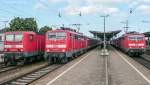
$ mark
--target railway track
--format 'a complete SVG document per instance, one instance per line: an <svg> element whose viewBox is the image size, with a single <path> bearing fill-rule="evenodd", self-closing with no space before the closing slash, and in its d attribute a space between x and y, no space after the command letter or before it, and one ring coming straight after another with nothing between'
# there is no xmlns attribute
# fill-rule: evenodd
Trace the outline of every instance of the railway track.
<svg viewBox="0 0 150 85"><path fill-rule="evenodd" d="M150 69L150 61L145 58L144 58L141 56L133 56L135 57L130 57L132 58L137 61L137 62L141 64L147 68ZM126 54L118 49L117 50L125 54L126 55L128 54ZM150 55L150 53L146 53L148 52L145 53ZM128 55L128 56L129 56L130 55Z"/></svg>
<svg viewBox="0 0 150 85"><path fill-rule="evenodd" d="M25 74L17 77L13 79L7 80L3 82L0 83L0 85L27 85L40 78L49 73L54 71L64 65L56 64L52 64L54 65L48 65L44 67L37 69L31 72Z"/></svg>
<svg viewBox="0 0 150 85"><path fill-rule="evenodd" d="M2 66L4 67L0 67L0 73L6 72L12 70L16 69L20 66Z"/></svg>
<svg viewBox="0 0 150 85"><path fill-rule="evenodd" d="M150 69L150 61L142 57L133 57L134 61L135 60L146 67L146 68Z"/></svg>

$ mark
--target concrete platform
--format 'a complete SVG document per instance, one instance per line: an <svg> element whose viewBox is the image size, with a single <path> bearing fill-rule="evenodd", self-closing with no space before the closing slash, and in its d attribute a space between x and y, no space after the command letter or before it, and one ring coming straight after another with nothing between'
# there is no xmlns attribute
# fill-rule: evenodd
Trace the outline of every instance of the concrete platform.
<svg viewBox="0 0 150 85"><path fill-rule="evenodd" d="M139 63L135 63L137 62L131 59L133 58L128 58L128 60L126 55L124 55L116 50L112 48L110 48L110 52L109 50L111 56L107 57L110 59L108 59L109 79L109 83L112 85L150 85L149 79L150 80L148 77L146 77L146 75L150 75L150 74L148 74L150 71L145 75L143 73L145 68L148 71L145 67L142 66L142 70L138 69L137 68L141 66ZM143 78L143 76L145 77L149 80L148 81ZM130 65L126 62L128 62L132 65ZM142 73L143 75L142 77L141 75ZM125 61L126 60L128 61Z"/></svg>
<svg viewBox="0 0 150 85"><path fill-rule="evenodd" d="M101 56L100 50L95 49L87 54L86 54L80 58L74 61L69 63L56 71L52 73L51 73L37 81L32 83L31 85L106 85L106 79L105 60L104 56ZM121 54L112 48L109 49L108 64L108 85L150 85L149 78L148 76L145 76L145 78L144 78L132 67L120 56L123 54ZM146 75L150 75L150 74L147 74L150 72L148 69ZM144 69L146 68L142 67L140 67ZM148 80L145 80L146 77ZM145 75L144 73L143 75Z"/></svg>

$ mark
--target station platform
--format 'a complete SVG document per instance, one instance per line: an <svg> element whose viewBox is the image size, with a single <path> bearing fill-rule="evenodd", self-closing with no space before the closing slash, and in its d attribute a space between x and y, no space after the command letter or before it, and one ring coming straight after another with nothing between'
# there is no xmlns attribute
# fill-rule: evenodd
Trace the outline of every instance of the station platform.
<svg viewBox="0 0 150 85"><path fill-rule="evenodd" d="M127 62L124 58L121 57L125 56L119 52L118 51L111 47L110 47L108 51L109 51L109 56L107 56L107 71L105 70L106 66L105 64L106 62L105 60L106 56L101 56L101 52L100 49L95 49L83 55L79 58L75 60L72 62L70 62L62 67L40 79L39 80L32 83L31 85L108 85L106 84L111 85L150 85L150 70L147 69L143 66L139 66L141 64L136 63L139 67L142 71L135 68L134 69L134 64L133 66L128 63ZM130 62L135 63L131 61L133 60L126 59ZM106 74L108 74L108 78L106 78ZM144 74L141 73L144 72ZM106 80L107 79L109 80Z"/></svg>

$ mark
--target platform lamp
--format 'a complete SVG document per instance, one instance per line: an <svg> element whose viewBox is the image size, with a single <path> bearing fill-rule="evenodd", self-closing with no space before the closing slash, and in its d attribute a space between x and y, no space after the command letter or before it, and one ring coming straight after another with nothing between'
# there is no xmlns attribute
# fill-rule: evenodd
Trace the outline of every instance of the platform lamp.
<svg viewBox="0 0 150 85"><path fill-rule="evenodd" d="M104 41L103 39L104 50L103 55L108 55L108 53L106 51L106 37L105 33L106 25L105 27L106 23L105 25L105 19L110 15L102 15L104 16L99 16L103 18L104 22L104 36L103 34Z"/></svg>

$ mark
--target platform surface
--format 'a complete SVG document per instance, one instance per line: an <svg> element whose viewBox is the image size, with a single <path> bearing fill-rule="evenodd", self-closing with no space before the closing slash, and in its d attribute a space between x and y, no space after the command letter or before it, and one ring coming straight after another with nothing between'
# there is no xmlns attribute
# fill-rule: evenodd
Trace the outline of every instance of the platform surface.
<svg viewBox="0 0 150 85"><path fill-rule="evenodd" d="M58 69L62 71L57 71L53 73L51 73L46 76L38 81L35 82L31 85L106 85L105 70L105 61L103 56L101 56L100 50L94 49L94 50L90 52L83 57L80 58L82 59L81 61L79 60L67 66L60 69ZM109 85L150 85L146 80L128 64L125 62L117 52L117 51L111 48L109 50L108 63L108 81Z"/></svg>

